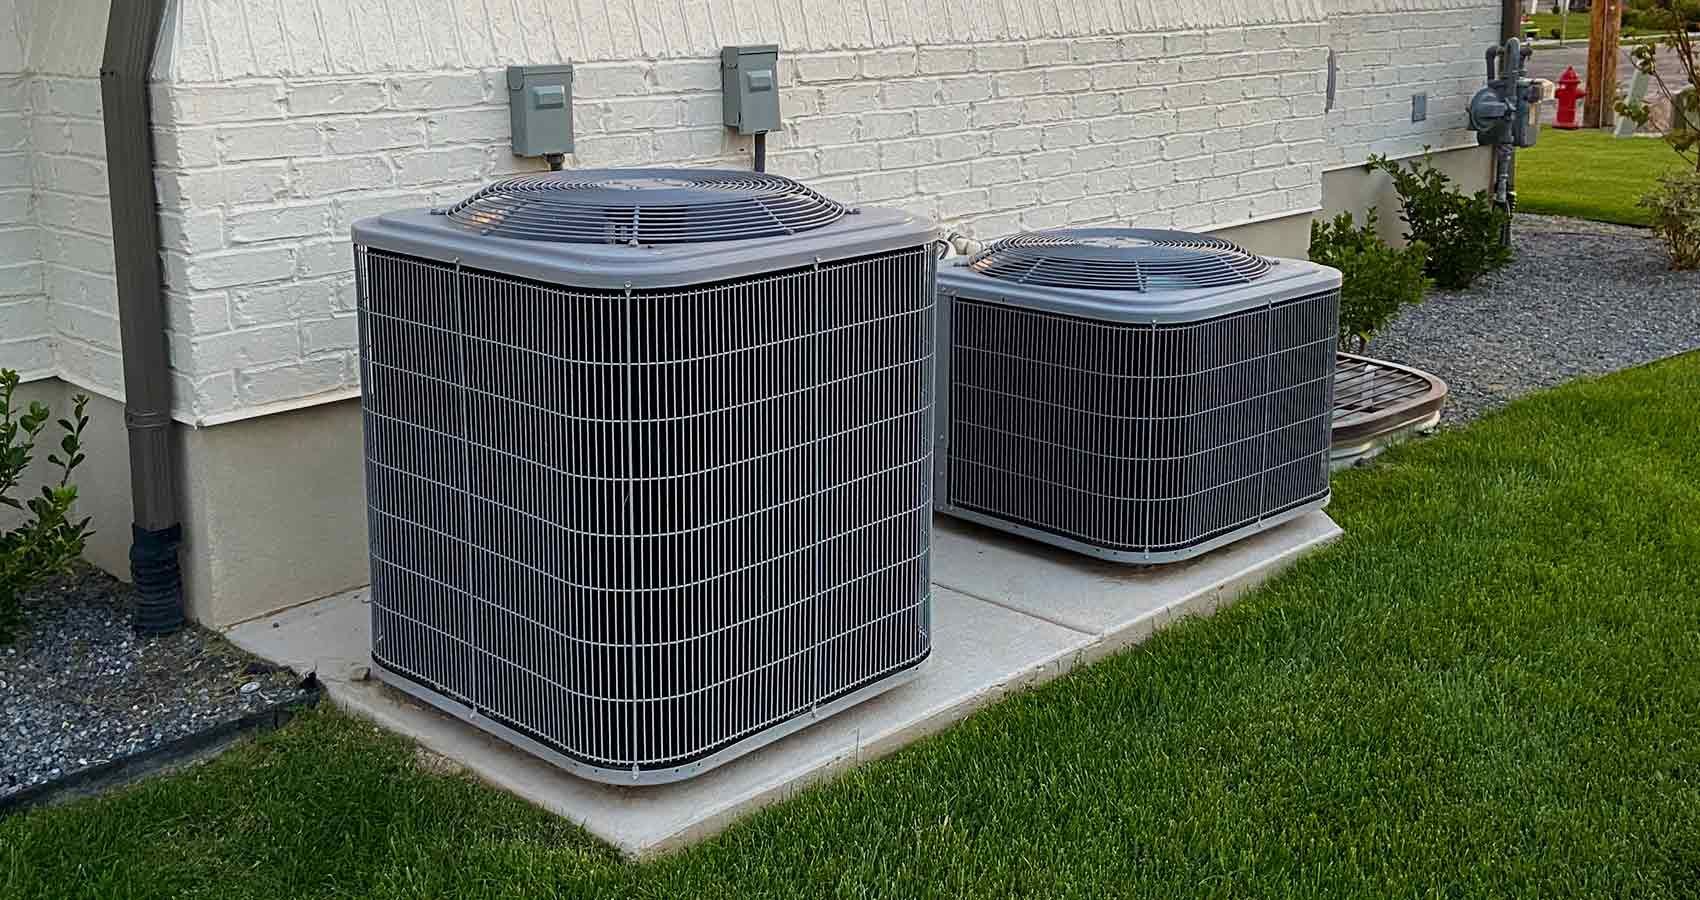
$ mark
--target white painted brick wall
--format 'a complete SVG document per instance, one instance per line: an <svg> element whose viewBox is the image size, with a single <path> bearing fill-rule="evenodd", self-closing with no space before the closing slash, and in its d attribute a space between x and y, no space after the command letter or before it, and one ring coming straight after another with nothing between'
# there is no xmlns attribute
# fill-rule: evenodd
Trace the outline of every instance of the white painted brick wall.
<svg viewBox="0 0 1700 900"><path fill-rule="evenodd" d="M0 365L36 376L59 374L90 390L122 396L104 152L97 73L107 5L97 0L0 0Z"/></svg>
<svg viewBox="0 0 1700 900"><path fill-rule="evenodd" d="M15 369L30 379L54 372L51 312L40 259L40 241L32 172L30 84L18 6L14 0L0 0L0 368Z"/></svg>
<svg viewBox="0 0 1700 900"><path fill-rule="evenodd" d="M1323 152L1323 164L1329 169L1362 164L1371 153L1400 157L1421 153L1426 146L1438 150L1474 145L1475 137L1466 127L1467 100L1485 83L1484 51L1499 40L1501 4L1491 1L1450 0L1448 9L1432 9L1406 0L1403 7L1334 15L1328 22L1327 43L1335 50L1339 71L1334 108L1327 113L1328 141ZM1427 92L1428 116L1425 122L1411 122L1413 93ZM1375 9L1374 0L1354 0L1358 9Z"/></svg>
<svg viewBox="0 0 1700 900"><path fill-rule="evenodd" d="M1098 0L1059 4L976 1L951 11L919 1L872 7L819 0L727 0L679 7L534 0L380 0L348 5L295 0L176 0L155 74L156 145L171 352L180 418L215 421L280 402L348 395L356 386L349 223L384 210L454 201L494 177L539 166L510 156L502 67L511 62L575 62L576 165L748 165L749 144L721 128L717 55L722 44L772 41L781 44L784 132L770 138L770 165L845 201L900 206L983 237L1054 225L1128 221L1182 227L1221 227L1319 206L1321 170L1377 150L1402 154L1455 137L1451 116L1480 55L1480 33L1497 30L1497 8L1479 0L1208 0L1154 5ZM0 324L49 329L52 364L86 386L119 388L98 112L98 40L78 42L75 25L59 15L44 43L77 62L49 77L30 72L20 103L31 123L21 152L0 139L0 228L34 232L40 293L20 302L0 295ZM1340 49L1354 108L1324 115L1322 74L1327 47ZM1430 91L1430 123L1409 126L1409 92ZM10 155L23 156L26 192L5 188ZM52 0L0 0L24 4L38 21ZM88 15L105 0L65 0ZM27 237L0 237L0 247L28 246Z"/></svg>
<svg viewBox="0 0 1700 900"><path fill-rule="evenodd" d="M44 282L50 301L56 373L78 385L121 398L122 383L108 190L98 77L38 72L31 77L32 176L39 232L39 251Z"/></svg>
<svg viewBox="0 0 1700 900"><path fill-rule="evenodd" d="M770 137L770 166L849 203L889 203L987 238L1025 227L1137 220L1151 225L1219 226L1319 206L1320 142L1284 139L1281 126L1311 138L1323 132L1321 80L1326 52L1320 22L1205 32L787 53L781 66L785 130ZM185 81L156 86L161 199L166 208L191 211L195 227L166 228L168 294L181 329L171 342L174 363L193 383L193 415L211 418L308 394L356 387L348 225L359 217L394 208L455 201L491 178L541 164L510 155L503 69L485 65L474 70L251 77L215 84ZM717 56L580 63L575 70L576 166L671 164L748 166L749 143L722 128ZM1223 71L1222 48L1280 47Z"/></svg>

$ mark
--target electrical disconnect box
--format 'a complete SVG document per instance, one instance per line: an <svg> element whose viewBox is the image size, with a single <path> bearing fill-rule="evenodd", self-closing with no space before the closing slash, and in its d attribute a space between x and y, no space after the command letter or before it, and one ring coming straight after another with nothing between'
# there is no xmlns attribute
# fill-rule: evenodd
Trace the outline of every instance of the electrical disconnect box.
<svg viewBox="0 0 1700 900"><path fill-rule="evenodd" d="M562 155L573 151L572 84L574 68L570 65L508 66L507 76L510 104L512 146L514 155L530 157Z"/></svg>
<svg viewBox="0 0 1700 900"><path fill-rule="evenodd" d="M1469 120L1471 128L1477 132L1479 144L1524 147L1534 146L1538 138L1541 89L1534 80L1526 76L1525 66L1532 50L1513 37L1503 45L1490 48L1486 55L1488 85L1477 92L1469 104Z"/></svg>
<svg viewBox="0 0 1700 900"><path fill-rule="evenodd" d="M775 44L727 46L722 50L722 77L724 122L727 127L734 128L741 134L754 134L778 130L780 120L777 63L778 48Z"/></svg>

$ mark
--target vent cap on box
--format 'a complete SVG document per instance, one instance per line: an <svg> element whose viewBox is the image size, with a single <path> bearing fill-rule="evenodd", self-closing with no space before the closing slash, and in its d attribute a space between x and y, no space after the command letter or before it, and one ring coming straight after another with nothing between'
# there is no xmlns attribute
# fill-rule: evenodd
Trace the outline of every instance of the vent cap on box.
<svg viewBox="0 0 1700 900"><path fill-rule="evenodd" d="M1017 234L998 241L969 260L969 268L989 277L1025 284L1089 290L1150 292L1247 285L1266 274L1271 262L1221 238L1181 231L1126 228L1065 228Z"/></svg>
<svg viewBox="0 0 1700 900"><path fill-rule="evenodd" d="M740 240L788 235L825 226L844 216L847 208L786 177L738 170L643 168L639 169L561 171L518 176L493 183L445 212L451 221L480 234L525 240L599 244L674 244Z"/></svg>

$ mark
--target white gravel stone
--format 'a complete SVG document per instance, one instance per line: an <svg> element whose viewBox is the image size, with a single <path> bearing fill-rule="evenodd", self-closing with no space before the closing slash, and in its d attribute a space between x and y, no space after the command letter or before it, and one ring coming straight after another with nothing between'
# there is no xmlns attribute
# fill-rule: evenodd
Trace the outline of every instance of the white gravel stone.
<svg viewBox="0 0 1700 900"><path fill-rule="evenodd" d="M1516 220L1514 262L1460 292L1434 292L1424 304L1409 308L1368 346L1368 355L1421 368L1441 377L1452 389L1442 421L1458 425L1523 395L1581 377L1602 375L1700 348L1700 272L1671 272L1661 244L1648 230L1555 217L1523 215Z"/></svg>
<svg viewBox="0 0 1700 900"><path fill-rule="evenodd" d="M55 579L24 597L24 626L16 641L0 654L0 797L196 733L299 695L295 676L257 660L210 632L194 626L157 638L136 638L129 625L129 587L92 567L80 566L70 575ZM256 687L248 694L240 690L249 683Z"/></svg>

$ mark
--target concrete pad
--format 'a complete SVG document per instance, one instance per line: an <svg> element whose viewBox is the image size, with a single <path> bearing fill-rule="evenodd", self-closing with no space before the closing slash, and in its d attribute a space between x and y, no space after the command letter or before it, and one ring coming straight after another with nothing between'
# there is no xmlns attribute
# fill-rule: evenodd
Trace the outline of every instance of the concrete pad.
<svg viewBox="0 0 1700 900"><path fill-rule="evenodd" d="M351 680L347 663L365 656L370 635L365 591L350 592L278 615L277 623L258 621L236 626L226 633L235 644L261 656L299 668L317 666L329 697L335 702L464 765L480 777L574 821L631 856L649 855L715 832L740 815L785 796L852 763L880 756L955 722L1015 687L1053 678L1070 668L1092 637L947 590L937 590L934 599L935 650L915 680L694 779L672 785L637 788L606 786L577 778L372 680Z"/></svg>
<svg viewBox="0 0 1700 900"><path fill-rule="evenodd" d="M300 673L316 672L324 683L365 679L370 667L370 625L369 588L362 587L232 626L226 630L225 636L240 647Z"/></svg>
<svg viewBox="0 0 1700 900"><path fill-rule="evenodd" d="M940 517L935 520L932 572L935 584L1096 637L1091 659L1140 641L1168 621L1181 616L1211 613L1304 555L1338 537L1342 531L1324 512L1311 512L1282 525L1185 562L1153 567L1130 566L1093 559L967 522Z"/></svg>
<svg viewBox="0 0 1700 900"><path fill-rule="evenodd" d="M912 681L694 779L670 785L620 788L579 779L367 677L370 618L366 590L347 592L228 629L227 636L244 649L303 672L316 671L332 701L463 765L483 780L574 821L631 857L651 856L707 837L744 815L864 760L876 758L953 724L1012 690L1054 678L1083 662L1144 638L1177 615L1207 613L1298 556L1340 534L1326 515L1315 513L1191 563L1147 570L1118 567L941 518L935 533L934 653Z"/></svg>

